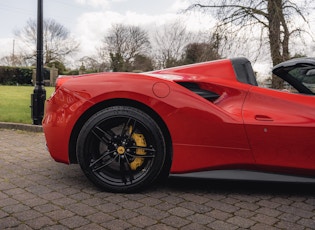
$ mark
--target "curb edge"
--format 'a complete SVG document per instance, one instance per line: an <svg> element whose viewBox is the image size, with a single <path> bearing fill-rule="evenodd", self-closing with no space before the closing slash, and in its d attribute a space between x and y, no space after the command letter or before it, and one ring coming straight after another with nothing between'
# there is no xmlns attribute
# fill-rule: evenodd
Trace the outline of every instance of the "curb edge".
<svg viewBox="0 0 315 230"><path fill-rule="evenodd" d="M0 122L0 129L7 129L20 130L30 132L43 132L43 127L38 125L34 125L18 123L2 122Z"/></svg>

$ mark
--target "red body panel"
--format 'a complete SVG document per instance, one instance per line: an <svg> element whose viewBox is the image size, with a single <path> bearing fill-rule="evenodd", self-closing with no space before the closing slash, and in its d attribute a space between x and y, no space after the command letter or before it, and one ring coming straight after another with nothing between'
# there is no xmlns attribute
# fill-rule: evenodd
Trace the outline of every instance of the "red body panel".
<svg viewBox="0 0 315 230"><path fill-rule="evenodd" d="M71 133L77 121L90 108L104 101L115 99L129 99L148 106L158 114L165 124L170 134L173 151L172 173L180 173L212 169L235 168L276 167L292 169L315 169L315 157L311 151L315 146L309 143L314 135L315 116L314 109L314 100L306 96L300 96L264 89L237 81L233 67L229 60L217 61L141 74L115 73L94 74L82 77L75 77L67 81L59 87L54 96L47 100L45 117L43 123L48 148L53 158L57 161L69 163L69 145ZM213 102L207 100L178 84L177 82L197 82L203 89L219 94L219 98ZM282 138L286 134L286 138Z"/></svg>

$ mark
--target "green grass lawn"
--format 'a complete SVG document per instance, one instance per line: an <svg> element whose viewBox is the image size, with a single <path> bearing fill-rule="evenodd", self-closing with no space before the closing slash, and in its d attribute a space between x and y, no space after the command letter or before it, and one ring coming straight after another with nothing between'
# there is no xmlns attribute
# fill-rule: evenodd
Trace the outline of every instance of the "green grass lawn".
<svg viewBox="0 0 315 230"><path fill-rule="evenodd" d="M31 106L31 94L33 93L34 87L32 86L0 86L0 122L10 122L19 123L32 124L31 111L30 104ZM46 91L46 99L50 96L54 90L54 87L45 87Z"/></svg>

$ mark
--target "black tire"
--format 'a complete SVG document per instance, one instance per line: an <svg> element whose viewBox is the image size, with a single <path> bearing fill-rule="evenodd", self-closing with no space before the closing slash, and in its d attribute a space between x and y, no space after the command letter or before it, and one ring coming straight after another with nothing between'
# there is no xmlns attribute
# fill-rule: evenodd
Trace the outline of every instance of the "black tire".
<svg viewBox="0 0 315 230"><path fill-rule="evenodd" d="M147 114L136 108L125 106L114 106L105 109L93 115L83 126L79 134L76 148L78 161L84 173L92 182L106 191L127 193L134 192L141 190L156 182L160 175L166 175L169 173L164 171L169 170L170 162L170 157L167 152L165 139L161 130L157 123Z"/></svg>

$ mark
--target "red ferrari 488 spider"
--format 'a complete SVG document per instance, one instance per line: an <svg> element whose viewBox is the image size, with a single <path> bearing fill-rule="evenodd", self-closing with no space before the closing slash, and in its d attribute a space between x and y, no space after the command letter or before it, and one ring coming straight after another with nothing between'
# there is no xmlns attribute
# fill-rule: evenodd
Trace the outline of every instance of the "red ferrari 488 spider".
<svg viewBox="0 0 315 230"><path fill-rule="evenodd" d="M301 178L312 180L315 176L315 82L315 59L309 58L295 59L281 63L273 68L273 73L283 79L289 90L284 91L258 87L251 63L245 58L232 58L143 73L103 73L75 76L62 76L58 78L55 92L46 102L43 126L49 152L56 161L66 163L79 163L86 176L94 183L107 191L118 192L133 192L144 188L166 177L170 174L192 175L204 177L211 176L211 172L215 172L218 177L222 175L235 177L239 175L245 180L247 174L277 178L275 175L297 175Z"/></svg>

